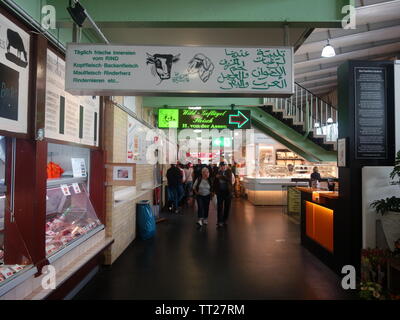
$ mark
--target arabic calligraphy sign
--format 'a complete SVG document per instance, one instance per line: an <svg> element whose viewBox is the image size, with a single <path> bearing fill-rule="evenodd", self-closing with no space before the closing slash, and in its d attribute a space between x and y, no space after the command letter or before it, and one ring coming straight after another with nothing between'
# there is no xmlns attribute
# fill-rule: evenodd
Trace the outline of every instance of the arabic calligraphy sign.
<svg viewBox="0 0 400 320"><path fill-rule="evenodd" d="M84 95L175 95L183 94L188 95L212 95L235 96L251 95L256 96L286 96L293 93L293 51L291 47L251 48L199 47L134 46L122 45L69 44L67 48L66 89L70 93Z"/></svg>

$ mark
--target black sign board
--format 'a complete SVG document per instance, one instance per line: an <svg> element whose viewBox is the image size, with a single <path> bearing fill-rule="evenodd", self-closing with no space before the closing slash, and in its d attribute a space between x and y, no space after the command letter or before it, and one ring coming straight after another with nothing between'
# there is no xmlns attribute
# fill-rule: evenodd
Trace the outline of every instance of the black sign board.
<svg viewBox="0 0 400 320"><path fill-rule="evenodd" d="M387 159L388 157L387 117L386 68L382 67L357 67L354 69L355 75L355 153L356 159Z"/></svg>
<svg viewBox="0 0 400 320"><path fill-rule="evenodd" d="M19 81L19 73L11 68L1 63L0 64L0 117L12 120L18 120L18 103Z"/></svg>
<svg viewBox="0 0 400 320"><path fill-rule="evenodd" d="M204 109L200 110L182 109L159 109L158 114L158 127L161 128L195 129L251 129L250 111L246 110L218 110Z"/></svg>

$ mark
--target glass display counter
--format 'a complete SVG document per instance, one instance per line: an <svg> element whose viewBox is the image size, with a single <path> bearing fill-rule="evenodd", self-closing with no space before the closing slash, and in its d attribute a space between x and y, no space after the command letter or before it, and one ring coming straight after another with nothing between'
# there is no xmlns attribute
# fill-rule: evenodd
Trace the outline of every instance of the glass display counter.
<svg viewBox="0 0 400 320"><path fill-rule="evenodd" d="M244 187L245 187L248 200L255 205L287 205L287 191L288 187L303 186L308 186L308 182L298 181L294 181L290 178L283 178L279 177L271 178L245 177L243 181Z"/></svg>
<svg viewBox="0 0 400 320"><path fill-rule="evenodd" d="M67 246L84 235L102 225L96 214L90 201L88 193L84 182L61 183L50 180L46 198L47 202L46 209L46 249L47 255L51 255Z"/></svg>
<svg viewBox="0 0 400 320"><path fill-rule="evenodd" d="M24 241L16 224L8 214L6 222L6 213L10 214L9 203L9 193L7 192L6 179L6 171L8 169L9 162L6 158L7 153L6 151L7 147L6 138L0 135L0 297L3 289L23 271L32 268L32 261ZM9 184L13 184L12 180Z"/></svg>

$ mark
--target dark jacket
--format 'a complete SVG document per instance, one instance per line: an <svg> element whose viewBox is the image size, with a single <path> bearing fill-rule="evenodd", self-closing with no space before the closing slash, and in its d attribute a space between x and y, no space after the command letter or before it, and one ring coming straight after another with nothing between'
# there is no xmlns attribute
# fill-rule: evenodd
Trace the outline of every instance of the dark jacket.
<svg viewBox="0 0 400 320"><path fill-rule="evenodd" d="M182 183L183 176L181 171L178 167L174 166L175 167L172 167L167 170L167 174L166 174L168 182L168 186L173 187L175 187Z"/></svg>
<svg viewBox="0 0 400 320"><path fill-rule="evenodd" d="M313 172L310 177L310 180L316 180L321 181L321 177L320 173L316 172Z"/></svg>
<svg viewBox="0 0 400 320"><path fill-rule="evenodd" d="M232 193L233 189L232 180L232 172L230 169L226 169L225 172L225 174L219 178L215 177L214 182L214 191L216 194L223 193L225 191L221 190L221 182L224 181L226 182L227 189L225 192ZM222 175L222 171L218 171L217 175Z"/></svg>

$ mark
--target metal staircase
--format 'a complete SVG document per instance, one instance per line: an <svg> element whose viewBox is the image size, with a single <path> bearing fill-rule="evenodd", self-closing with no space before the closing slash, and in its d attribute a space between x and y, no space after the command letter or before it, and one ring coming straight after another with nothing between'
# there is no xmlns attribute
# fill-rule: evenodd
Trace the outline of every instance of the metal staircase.
<svg viewBox="0 0 400 320"><path fill-rule="evenodd" d="M305 136L328 151L337 150L338 124L338 116L337 109L295 82L295 94L288 98L264 98L264 107L260 107L263 111L267 112L280 120L301 134Z"/></svg>

